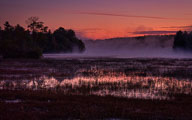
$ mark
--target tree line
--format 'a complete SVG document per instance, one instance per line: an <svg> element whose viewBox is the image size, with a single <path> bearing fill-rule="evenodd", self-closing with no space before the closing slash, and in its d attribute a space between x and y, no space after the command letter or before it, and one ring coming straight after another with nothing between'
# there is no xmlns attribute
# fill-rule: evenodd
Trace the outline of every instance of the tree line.
<svg viewBox="0 0 192 120"><path fill-rule="evenodd" d="M14 26L10 25L8 21L4 23L4 28L3 30L0 26L0 55L1 55L5 58L39 58L41 57L43 53L61 53L78 52L82 52L85 50L85 46L82 40L78 39L76 36L75 32L72 30L67 30L61 27L60 27L53 32L50 31L47 26L44 25L44 22L39 21L39 17L31 17L26 20L27 25L27 29L26 29L18 24L18 25Z"/></svg>
<svg viewBox="0 0 192 120"><path fill-rule="evenodd" d="M192 32L183 31L185 32L181 31L178 31L175 36L173 45L173 49L177 50L181 49L180 50L192 51Z"/></svg>

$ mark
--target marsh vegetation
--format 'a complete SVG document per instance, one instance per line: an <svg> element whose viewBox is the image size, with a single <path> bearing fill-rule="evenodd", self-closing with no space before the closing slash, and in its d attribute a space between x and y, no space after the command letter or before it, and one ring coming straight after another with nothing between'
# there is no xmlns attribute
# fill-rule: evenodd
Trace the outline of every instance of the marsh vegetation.
<svg viewBox="0 0 192 120"><path fill-rule="evenodd" d="M32 119L57 119L75 118L88 119L113 118L148 119L186 119L191 118L191 107L192 83L191 79L192 73L192 59L148 59L136 58L130 59L108 58L83 58L79 59L71 58L66 59L51 59L31 60L27 59L13 60L9 59L0 61L0 89L1 118L13 119L6 114L14 112L14 116L18 118L22 118L22 114L29 116L33 116Z"/></svg>

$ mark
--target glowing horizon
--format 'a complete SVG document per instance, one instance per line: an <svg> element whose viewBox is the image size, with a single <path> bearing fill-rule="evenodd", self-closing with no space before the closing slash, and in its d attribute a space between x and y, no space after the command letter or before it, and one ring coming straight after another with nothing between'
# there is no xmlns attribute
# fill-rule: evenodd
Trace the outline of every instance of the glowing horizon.
<svg viewBox="0 0 192 120"><path fill-rule="evenodd" d="M147 35L166 34L172 34L179 30L185 30L189 31L192 30L192 13L189 12L192 11L192 0L182 0L184 1L176 0L163 0L159 1L155 0L136 0L132 1L126 0L105 0L107 1L100 0L94 1L96 0L53 0L19 0L15 1L7 0L1 0L0 3L0 25L2 26L5 21L9 21L13 25L19 24L26 27L25 22L26 19L32 16L37 16L53 31L59 27L63 27L67 29L71 29L75 30L78 37L85 39L101 39L117 37L127 37Z"/></svg>

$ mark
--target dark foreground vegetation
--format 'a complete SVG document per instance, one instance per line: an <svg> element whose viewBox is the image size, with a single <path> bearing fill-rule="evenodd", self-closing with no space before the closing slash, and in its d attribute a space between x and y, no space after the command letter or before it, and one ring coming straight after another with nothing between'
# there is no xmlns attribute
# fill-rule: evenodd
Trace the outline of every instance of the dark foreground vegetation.
<svg viewBox="0 0 192 120"><path fill-rule="evenodd" d="M0 60L0 120L51 120L74 119L113 119L150 120L188 120L192 119L192 88L191 90L192 63L192 59L130 59L108 58L87 58L83 59L45 59L35 60L25 59L11 60L13 59ZM134 91L144 95L139 98L132 96L116 96L110 93L119 92L118 94ZM160 94L160 98L146 97L147 94L153 96ZM101 91L101 94L91 94L99 91ZM166 96L166 99L161 99L161 95ZM74 86L69 83L77 83L77 86ZM44 78L42 81L42 76L48 76ZM87 77L89 81L85 81ZM134 79L129 79L130 76ZM96 80L94 84L91 83Z"/></svg>
<svg viewBox="0 0 192 120"><path fill-rule="evenodd" d="M72 30L65 30L65 29L61 27L56 30L52 33L48 28L49 27L45 26L43 22L39 21L39 18L35 17L30 17L26 22L28 26L27 30L18 24L19 25L13 26L8 23L10 22L5 22L4 26L4 30L0 28L0 55L1 55L5 58L40 58L42 55L42 53L58 53L63 52L61 53L74 52L82 52L85 50L85 46L83 42L77 38L74 31Z"/></svg>
<svg viewBox="0 0 192 120"><path fill-rule="evenodd" d="M86 96L80 95L65 95L61 92L47 91L39 90L41 91L34 91L28 90L22 91L17 90L13 91L9 90L0 90L0 119L3 120L53 120L76 119L119 119L142 120L192 120L192 96L180 95L176 95L174 100L150 100L134 99L120 98L111 96L107 96L103 97L91 95Z"/></svg>

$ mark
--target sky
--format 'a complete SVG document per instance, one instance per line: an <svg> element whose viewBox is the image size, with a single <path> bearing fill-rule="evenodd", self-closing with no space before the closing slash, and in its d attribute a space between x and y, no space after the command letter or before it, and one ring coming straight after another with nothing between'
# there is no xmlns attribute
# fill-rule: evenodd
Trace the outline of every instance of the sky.
<svg viewBox="0 0 192 120"><path fill-rule="evenodd" d="M147 35L162 34L173 34L179 30L185 30L189 31L192 30L192 0L0 0L0 25L3 25L5 21L9 21L13 25L20 24L26 28L25 20L32 16L36 16L48 26L53 31L59 27L63 27L67 29L72 29L76 31L77 36L83 39L102 39L118 37L126 37Z"/></svg>

